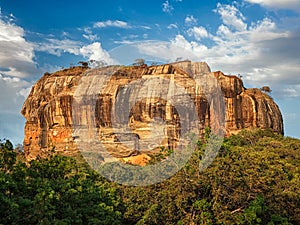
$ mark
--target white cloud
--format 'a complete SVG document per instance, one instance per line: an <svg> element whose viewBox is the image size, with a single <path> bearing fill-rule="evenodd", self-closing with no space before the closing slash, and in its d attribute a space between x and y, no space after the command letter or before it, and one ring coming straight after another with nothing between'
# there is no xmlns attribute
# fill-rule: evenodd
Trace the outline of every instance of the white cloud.
<svg viewBox="0 0 300 225"><path fill-rule="evenodd" d="M188 16L185 18L185 24L190 25L198 24L197 23L197 19L192 15Z"/></svg>
<svg viewBox="0 0 300 225"><path fill-rule="evenodd" d="M151 27L149 26L141 26L142 29L151 30Z"/></svg>
<svg viewBox="0 0 300 225"><path fill-rule="evenodd" d="M28 85L24 86L21 90L18 91L20 92L17 92L17 96L22 96L25 100L27 98L32 88L31 86L27 87L26 86Z"/></svg>
<svg viewBox="0 0 300 225"><path fill-rule="evenodd" d="M31 88L32 84L18 77L11 77L5 76L0 74L0 88L1 92L0 99L1 104L0 105L0 139L5 138L10 139L13 143L17 144L18 143L22 143L24 122L24 118L21 116L20 111L25 100Z"/></svg>
<svg viewBox="0 0 300 225"><path fill-rule="evenodd" d="M268 18L264 18L263 20L258 22L257 24L253 24L249 29L250 33L250 39L252 42L256 42L269 40L273 40L279 38L284 38L289 36L289 31L279 32L277 30L276 24Z"/></svg>
<svg viewBox="0 0 300 225"><path fill-rule="evenodd" d="M162 4L162 8L163 12L167 13L171 13L174 9L172 5L171 6L168 0L167 0Z"/></svg>
<svg viewBox="0 0 300 225"><path fill-rule="evenodd" d="M39 51L43 51L53 55L60 56L61 56L62 53L70 53L75 55L79 55L80 52L79 51L81 44L82 46L81 42L68 39L59 40L57 39L46 39L46 41L42 43L36 43L35 46L35 50Z"/></svg>
<svg viewBox="0 0 300 225"><path fill-rule="evenodd" d="M82 28L78 28L79 31L83 31L84 33L82 35L84 38L90 41L95 41L100 39L98 35L93 33L93 31L92 27L86 27Z"/></svg>
<svg viewBox="0 0 300 225"><path fill-rule="evenodd" d="M87 45L83 45L83 43L79 41L75 41L68 39L58 40L60 39L51 39L47 38L45 43L36 43L35 49L38 51L43 51L56 56L60 57L64 53L69 53L77 56L81 55L89 60L103 61L104 62L110 65L111 64L115 64L116 62L110 57L108 52L103 49L100 42L94 42L91 44ZM91 33L89 29L84 29L88 36L90 32ZM90 37L85 37L91 41L95 40L94 39ZM58 68L54 67L56 68L51 68L47 69L49 72L49 69L53 69L57 70Z"/></svg>
<svg viewBox="0 0 300 225"><path fill-rule="evenodd" d="M23 28L15 24L14 25L15 18L12 13L8 16L3 15L0 7L0 139L6 138L11 140L14 144L22 143L23 134L24 120L20 113L21 108L31 86L31 84L23 79L35 75L37 71L36 64L34 60L34 45L26 40L25 36L25 32Z"/></svg>
<svg viewBox="0 0 300 225"><path fill-rule="evenodd" d="M4 21L1 16L1 11L0 13L0 50L0 73L11 76L21 77L25 77L34 74L36 70L36 66L34 60L34 51L33 44L29 43L25 38L25 34L24 29L10 22Z"/></svg>
<svg viewBox="0 0 300 225"><path fill-rule="evenodd" d="M188 29L187 33L190 37L192 36L198 41L199 41L203 38L207 38L209 35L207 31L204 27L200 26L201 27L195 27Z"/></svg>
<svg viewBox="0 0 300 225"><path fill-rule="evenodd" d="M18 77L11 77L5 76L0 74L0 91L1 89L0 102L1 102L0 109L1 112L12 113L16 111L17 110L15 109L20 110L23 102L27 96L28 92L28 88L31 88L31 83L28 82Z"/></svg>
<svg viewBox="0 0 300 225"><path fill-rule="evenodd" d="M170 29L178 29L178 26L175 24L169 24L167 28Z"/></svg>
<svg viewBox="0 0 300 225"><path fill-rule="evenodd" d="M96 34L83 34L83 37L88 40L91 41L95 41L99 39L98 35Z"/></svg>
<svg viewBox="0 0 300 225"><path fill-rule="evenodd" d="M193 59L199 61L199 57L196 56L202 52L207 50L206 46L199 44L195 42L190 42L186 40L184 36L180 35L176 35L176 37L169 42L157 41L151 41L132 43L132 44L127 52L130 51L133 55L137 50L141 53L150 57L143 57L150 60L155 61L163 61L170 62L174 61L178 58L189 59Z"/></svg>
<svg viewBox="0 0 300 225"><path fill-rule="evenodd" d="M264 7L275 9L288 9L298 11L300 11L300 1L298 0L245 0L245 1L250 3L259 4L263 6Z"/></svg>
<svg viewBox="0 0 300 225"><path fill-rule="evenodd" d="M123 40L119 41L114 41L115 45L116 44L126 45L135 43L135 41L126 40Z"/></svg>
<svg viewBox="0 0 300 225"><path fill-rule="evenodd" d="M80 50L80 55L81 53L84 57L89 59L90 60L102 61L108 64L108 65L115 64L116 64L116 61L111 58L108 52L103 49L100 42L95 42L89 45L81 47Z"/></svg>
<svg viewBox="0 0 300 225"><path fill-rule="evenodd" d="M131 26L129 26L127 22L118 20L111 21L113 20L108 20L106 21L101 21L94 23L93 27L96 28L114 27L123 28L131 28Z"/></svg>
<svg viewBox="0 0 300 225"><path fill-rule="evenodd" d="M300 45L299 41L300 37L300 30L283 30L279 28L276 23L269 18L265 18L248 24L244 21L244 16L238 9L233 6L218 4L216 12L220 15L222 22L215 33L208 33L204 27L194 27L187 30L188 36L193 36L196 41L188 41L184 35L177 35L168 42L151 42L137 43L136 46L140 52L149 56L158 57L163 61L173 61L179 57L196 61L206 61L211 66L212 70L221 70L228 74L241 74L246 85L260 87L264 85L269 85L273 90L273 94L278 98L293 97L300 96L300 76L299 53ZM202 38L207 38L207 41L202 42ZM210 45L204 45L208 41ZM235 21L230 21L231 17Z"/></svg>
<svg viewBox="0 0 300 225"><path fill-rule="evenodd" d="M221 15L222 19L224 24L233 28L239 31L246 30L247 26L247 25L244 21L245 19L241 12L234 6L232 5L226 5L218 3L217 5L217 9L215 10L214 11Z"/></svg>
<svg viewBox="0 0 300 225"><path fill-rule="evenodd" d="M299 97L300 93L299 92L300 85L296 85L294 86L289 86L283 89L283 94L288 97L295 98L295 97Z"/></svg>

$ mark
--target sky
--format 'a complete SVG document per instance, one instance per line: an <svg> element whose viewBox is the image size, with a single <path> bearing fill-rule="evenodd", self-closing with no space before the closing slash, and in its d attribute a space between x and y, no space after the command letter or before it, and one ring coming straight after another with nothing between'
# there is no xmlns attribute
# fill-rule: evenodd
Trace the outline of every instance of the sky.
<svg viewBox="0 0 300 225"><path fill-rule="evenodd" d="M300 122L300 0L239 0L235 1L215 0L204 1L194 0L153 0L149 1L125 0L106 1L98 0L75 1L65 0L58 1L18 0L0 0L0 139L10 139L14 144L22 143L25 120L20 113L21 108L33 85L45 72L51 72L74 65L83 60L96 60L111 64L132 64L136 58L143 58L150 62L170 62L180 59L187 59L207 62L212 71L220 71L230 75L241 74L245 87L255 87L270 86L272 90L271 95L279 106L283 114L285 127L285 135L300 138L299 128Z"/></svg>

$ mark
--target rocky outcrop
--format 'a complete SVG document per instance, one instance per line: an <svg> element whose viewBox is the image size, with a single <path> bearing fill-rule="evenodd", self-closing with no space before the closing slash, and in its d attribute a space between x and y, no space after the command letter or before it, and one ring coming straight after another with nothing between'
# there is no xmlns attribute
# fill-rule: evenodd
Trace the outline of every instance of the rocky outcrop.
<svg viewBox="0 0 300 225"><path fill-rule="evenodd" d="M260 90L256 88L247 89L243 87L242 80L235 76L227 76L220 72L215 72L213 73L218 80L221 86L224 96L226 104L226 124L227 134L235 133L244 128L252 128L250 127L266 129L270 128L274 131L283 134L283 122L281 113L279 108L270 96Z"/></svg>
<svg viewBox="0 0 300 225"><path fill-rule="evenodd" d="M28 97L24 104L21 112L26 119L26 122L24 134L24 142L23 142L26 159L29 160L36 158L38 156L45 157L49 155L54 147L56 151L61 151L65 155L76 155L76 147L72 135L72 103L73 95L85 69L80 67L75 68L67 69L51 74L46 73L32 88Z"/></svg>
<svg viewBox="0 0 300 225"><path fill-rule="evenodd" d="M142 161L158 151L161 145L172 149L179 144L181 138L184 133L196 129L200 139L205 127L209 126L215 129L222 128L227 136L244 128L269 128L276 132L283 133L283 125L282 118L279 108L269 96L258 89L246 89L241 79L235 76L228 76L220 72L212 72L206 63L194 63L187 61L157 66L121 66L92 69L78 67L67 69L51 74L45 74L33 87L22 109L22 113L26 119L24 145L25 154L28 161L39 156L44 157L51 154L51 150L70 156L78 154L79 148L78 140L84 140L93 146L93 141L101 142L112 156L128 162L131 160Z"/></svg>

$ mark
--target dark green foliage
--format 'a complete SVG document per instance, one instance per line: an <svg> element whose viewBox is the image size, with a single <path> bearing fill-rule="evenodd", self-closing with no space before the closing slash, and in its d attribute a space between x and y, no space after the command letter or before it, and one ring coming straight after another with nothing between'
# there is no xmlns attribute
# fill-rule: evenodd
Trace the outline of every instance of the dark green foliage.
<svg viewBox="0 0 300 225"><path fill-rule="evenodd" d="M160 220L159 224L261 224L269 225L282 224L300 224L300 171L299 167L300 163L300 140L285 138L268 130L245 130L224 140L218 156L210 167L199 174L199 163L206 145L205 141L198 141L198 148L187 164L173 177L159 184L148 187L121 187L123 203L126 208L124 215L124 224L158 224L155 222Z"/></svg>
<svg viewBox="0 0 300 225"><path fill-rule="evenodd" d="M29 167L23 163L17 163L8 172L0 171L0 224L103 224L120 224L121 214L118 210L120 201L116 194L116 189L102 178L93 172L76 164L74 159L59 156L55 156L48 159L32 161ZM1 154L5 156L6 154L10 155L6 148L1 148Z"/></svg>
<svg viewBox="0 0 300 225"><path fill-rule="evenodd" d="M29 166L15 160L15 153L2 142L0 156L1 163L0 172L0 224L122 224L126 225L135 224L183 224L196 224L207 225L211 224L280 225L300 224L300 140L282 136L269 130L244 130L237 134L225 139L218 155L210 166L204 172L199 172L199 164L211 130L207 129L204 140L197 142L198 149L194 153L187 164L176 174L169 179L159 184L143 187L133 187L117 185L106 180L85 166L80 165L70 158L57 156L47 159L32 161ZM162 149L152 163L163 160L171 153L168 149Z"/></svg>
<svg viewBox="0 0 300 225"><path fill-rule="evenodd" d="M263 196L259 195L249 204L249 206L243 211L245 212L241 215L240 220L241 224L247 224L251 225L262 224L273 225L278 224L285 225L289 225L292 223L289 223L287 218L282 217L279 215L270 215L269 207L267 206L266 205Z"/></svg>
<svg viewBox="0 0 300 225"><path fill-rule="evenodd" d="M0 172L7 172L11 170L16 161L16 153L17 152L13 151L13 147L12 143L8 140L3 140L5 141L0 140Z"/></svg>

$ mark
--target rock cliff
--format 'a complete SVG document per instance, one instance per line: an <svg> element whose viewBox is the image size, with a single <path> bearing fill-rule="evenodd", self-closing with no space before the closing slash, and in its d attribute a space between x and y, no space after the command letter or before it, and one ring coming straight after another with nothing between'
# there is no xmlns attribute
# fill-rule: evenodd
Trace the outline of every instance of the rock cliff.
<svg viewBox="0 0 300 225"><path fill-rule="evenodd" d="M281 112L271 97L257 89L246 89L241 79L235 76L228 76L220 72L211 72L209 67L205 62L197 63L186 61L156 66L118 66L95 69L76 67L56 72L52 74L47 73L34 85L22 109L22 113L26 119L24 145L25 154L28 161L38 156L45 157L50 154L52 150L62 154L72 156L78 154L79 149L78 140L83 139L92 145L94 144L88 140L96 138L102 143L111 155L129 162L132 157L138 155L138 164L142 164L150 158L152 151L157 152L161 146L172 148L179 144L182 134L193 129L199 129L197 134L201 138L205 127L222 127L227 136L244 128L269 128L276 132L283 133L283 124ZM77 129L89 130L84 134Z"/></svg>

